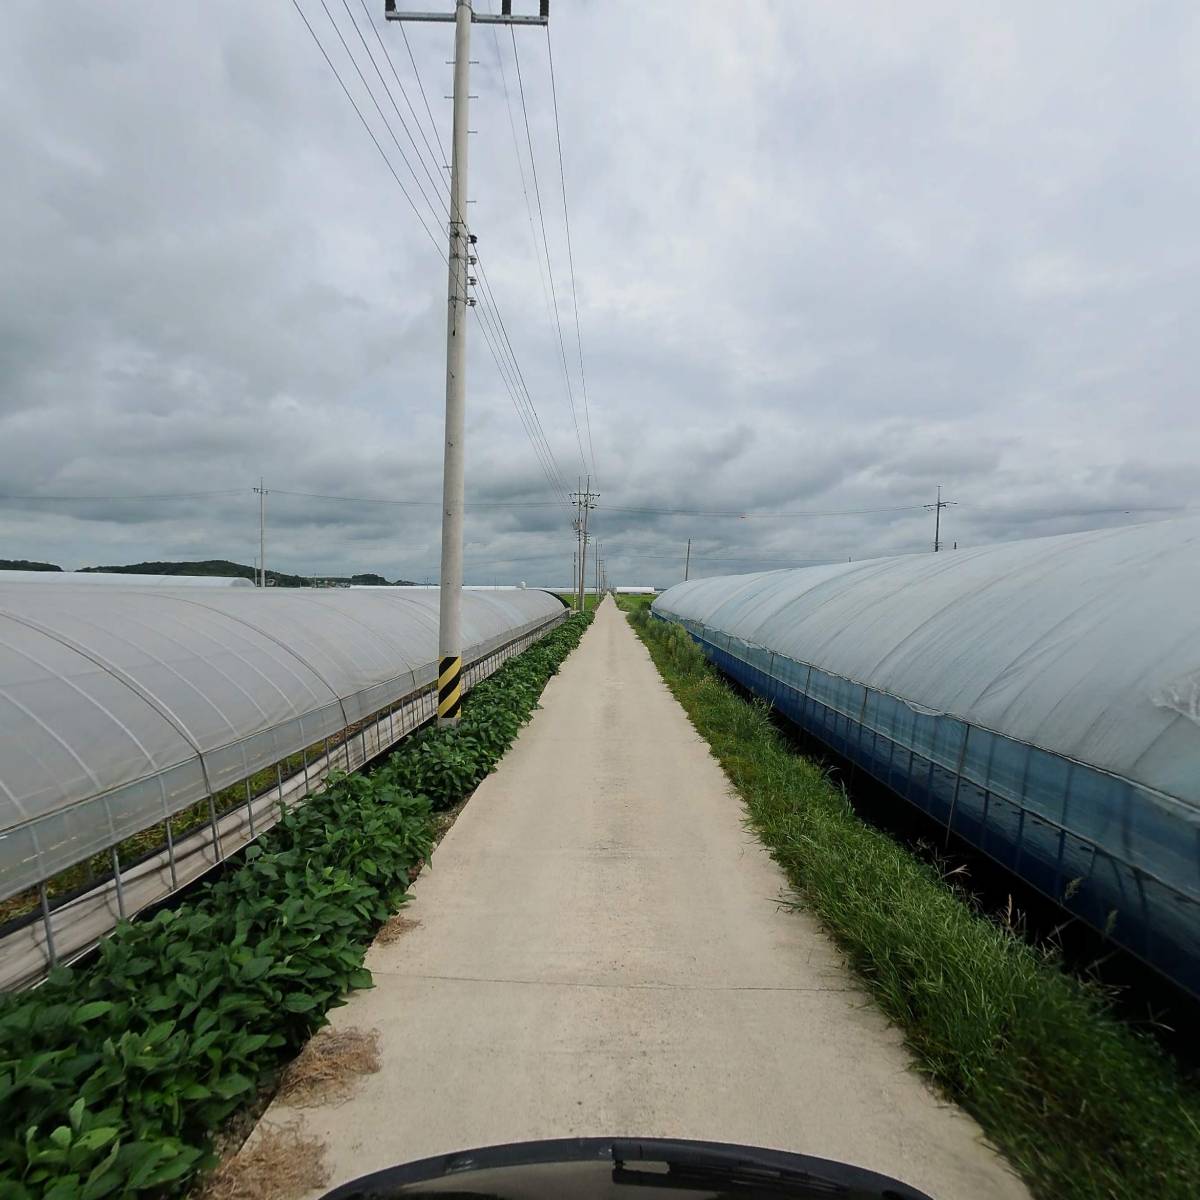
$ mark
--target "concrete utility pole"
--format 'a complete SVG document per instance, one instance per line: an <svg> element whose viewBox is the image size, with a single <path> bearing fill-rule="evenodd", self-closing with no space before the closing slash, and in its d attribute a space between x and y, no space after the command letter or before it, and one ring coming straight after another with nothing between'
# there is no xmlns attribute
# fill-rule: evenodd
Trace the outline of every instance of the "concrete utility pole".
<svg viewBox="0 0 1200 1200"><path fill-rule="evenodd" d="M467 296L471 247L476 239L466 223L470 38L471 24L547 25L550 0L540 0L539 16L512 15L512 0L502 0L500 15L474 13L471 0L455 0L455 13L396 11L396 0L385 0L385 19L455 23L455 41L449 219L449 265L445 429L441 561L439 588L439 670L438 725L457 725L461 706L463 542L465 495L466 309L475 302Z"/></svg>
<svg viewBox="0 0 1200 1200"><path fill-rule="evenodd" d="M265 499L268 493L262 477L260 477L260 485L252 490L260 496L260 550L258 562L259 569L258 574L258 586L265 588L266 584L265 551Z"/></svg>
<svg viewBox="0 0 1200 1200"><path fill-rule="evenodd" d="M600 555L602 548L602 544L598 543L596 550L595 573L595 593L597 597L597 602L600 595L601 565L601 560Z"/></svg>
<svg viewBox="0 0 1200 1200"><path fill-rule="evenodd" d="M685 582L689 580L690 562L691 537L689 538L687 544L687 548L685 560Z"/></svg>
<svg viewBox="0 0 1200 1200"><path fill-rule="evenodd" d="M922 507L935 510L935 533L933 549L935 553L940 552L940 512L944 508L957 504L957 502L942 500L942 485L938 484L937 489L937 501L933 504L927 504Z"/></svg>
<svg viewBox="0 0 1200 1200"><path fill-rule="evenodd" d="M572 493L572 497L576 502L579 515L575 523L579 536L579 570L577 579L578 595L578 612L585 611L586 573L586 564L588 537L588 513L594 507L599 494L590 492L590 475L588 475L584 491Z"/></svg>

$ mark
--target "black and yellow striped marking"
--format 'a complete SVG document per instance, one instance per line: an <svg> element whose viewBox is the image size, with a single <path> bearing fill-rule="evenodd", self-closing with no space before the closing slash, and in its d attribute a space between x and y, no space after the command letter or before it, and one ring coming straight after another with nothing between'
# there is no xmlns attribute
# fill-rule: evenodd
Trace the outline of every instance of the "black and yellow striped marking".
<svg viewBox="0 0 1200 1200"><path fill-rule="evenodd" d="M456 719L460 713L462 694L461 682L462 662L461 656L447 656L440 659L438 687L438 719Z"/></svg>

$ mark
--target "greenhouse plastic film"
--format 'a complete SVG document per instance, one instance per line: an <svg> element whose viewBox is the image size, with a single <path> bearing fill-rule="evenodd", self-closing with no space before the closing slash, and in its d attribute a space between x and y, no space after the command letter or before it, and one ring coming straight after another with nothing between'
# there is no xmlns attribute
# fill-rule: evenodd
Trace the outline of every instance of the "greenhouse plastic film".
<svg viewBox="0 0 1200 1200"><path fill-rule="evenodd" d="M1200 675L1200 538L1200 520L1187 519L965 550L690 582L669 589L653 606L657 616L684 624L717 664L852 761L1002 862L1194 991L1200 991L1200 733L1189 683Z"/></svg>
<svg viewBox="0 0 1200 1200"><path fill-rule="evenodd" d="M0 580L0 899L16 893L225 787L384 708L436 679L438 592L397 590L184 589L5 585ZM470 659L565 614L561 601L545 592L524 591L463 593L464 656Z"/></svg>

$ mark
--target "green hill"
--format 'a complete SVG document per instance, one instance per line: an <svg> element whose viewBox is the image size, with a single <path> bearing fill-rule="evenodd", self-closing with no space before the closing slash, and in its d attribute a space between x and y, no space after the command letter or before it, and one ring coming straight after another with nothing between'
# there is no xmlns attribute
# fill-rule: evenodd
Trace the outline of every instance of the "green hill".
<svg viewBox="0 0 1200 1200"><path fill-rule="evenodd" d="M25 560L16 560L0 559L0 571L28 571L61 572L62 568L54 564Z"/></svg>
<svg viewBox="0 0 1200 1200"><path fill-rule="evenodd" d="M204 560L192 562L149 561L124 565L111 565L81 568L83 572L119 573L215 577L237 577L255 581L257 573L253 567L228 560ZM267 569L268 584L279 587L307 587L313 581L308 578ZM377 574L368 573L344 577L320 577L322 582L388 585L389 581ZM47 565L25 564L11 569L59 569ZM396 585L409 585L411 581L397 580Z"/></svg>
<svg viewBox="0 0 1200 1200"><path fill-rule="evenodd" d="M106 565L79 569L83 572L115 573L217 577L239 577L254 581L256 573L253 567L226 560L204 560L193 562L149 561L123 565ZM287 587L298 587L307 586L308 580L299 576L267 570L268 580L276 586Z"/></svg>

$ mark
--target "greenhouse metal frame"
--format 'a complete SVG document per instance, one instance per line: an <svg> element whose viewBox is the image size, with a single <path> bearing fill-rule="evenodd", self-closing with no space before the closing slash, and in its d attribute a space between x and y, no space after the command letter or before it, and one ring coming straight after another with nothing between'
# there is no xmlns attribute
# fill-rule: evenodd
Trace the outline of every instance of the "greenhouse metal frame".
<svg viewBox="0 0 1200 1200"><path fill-rule="evenodd" d="M0 583L0 900L37 888L41 920L28 922L0 941L0 989L31 983L51 965L84 951L117 922L187 884L274 823L286 805L300 801L331 770L354 770L432 717L436 709L437 590L81 588ZM561 600L543 591L465 592L464 596L464 685L469 688L566 618ZM45 884L65 870L105 851L112 856L112 878L52 905ZM115 848L132 835L165 824L165 846L135 863L121 863ZM207 798L209 821L180 839L172 836L171 818ZM245 803L218 814L213 798L244 785ZM274 767L274 784L253 794L249 778Z"/></svg>

